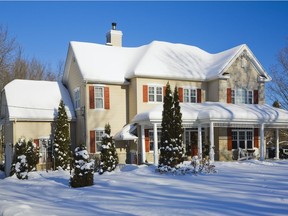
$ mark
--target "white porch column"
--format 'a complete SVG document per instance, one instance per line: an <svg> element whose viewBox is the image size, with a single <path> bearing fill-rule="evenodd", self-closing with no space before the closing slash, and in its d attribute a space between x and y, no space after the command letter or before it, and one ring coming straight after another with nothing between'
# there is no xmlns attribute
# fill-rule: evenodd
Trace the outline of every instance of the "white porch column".
<svg viewBox="0 0 288 216"><path fill-rule="evenodd" d="M278 159L279 159L279 130L277 127L276 132L276 153L275 158Z"/></svg>
<svg viewBox="0 0 288 216"><path fill-rule="evenodd" d="M145 144L145 134L144 127L145 126L141 125L141 162L144 163L145 163L146 159Z"/></svg>
<svg viewBox="0 0 288 216"><path fill-rule="evenodd" d="M153 125L154 141L154 165L158 165L158 138L157 129L157 125L155 122Z"/></svg>
<svg viewBox="0 0 288 216"><path fill-rule="evenodd" d="M214 123L212 122L210 122L210 152L209 156L211 161L214 162Z"/></svg>
<svg viewBox="0 0 288 216"><path fill-rule="evenodd" d="M201 125L198 125L198 155L199 159L202 159L202 130Z"/></svg>
<svg viewBox="0 0 288 216"><path fill-rule="evenodd" d="M264 153L264 123L261 124L260 133L260 161L264 161L265 158Z"/></svg>

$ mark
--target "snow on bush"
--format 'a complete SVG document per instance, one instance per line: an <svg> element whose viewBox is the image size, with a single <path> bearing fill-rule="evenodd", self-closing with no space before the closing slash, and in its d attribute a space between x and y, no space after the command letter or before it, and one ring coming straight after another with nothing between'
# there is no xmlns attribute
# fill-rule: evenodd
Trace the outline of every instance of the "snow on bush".
<svg viewBox="0 0 288 216"><path fill-rule="evenodd" d="M74 158L73 168L70 179L70 183L71 187L81 187L93 185L94 177L94 160L89 161L89 156L85 146L80 146L75 149L74 156L73 154Z"/></svg>
<svg viewBox="0 0 288 216"><path fill-rule="evenodd" d="M156 172L158 172L162 174L167 174L178 175L193 174L195 175L203 173L216 173L217 171L215 165L211 164L210 160L206 158L200 159L199 160L198 156L193 156L191 163L187 164L187 163L180 164L175 167L171 168L170 166L163 166L156 168Z"/></svg>

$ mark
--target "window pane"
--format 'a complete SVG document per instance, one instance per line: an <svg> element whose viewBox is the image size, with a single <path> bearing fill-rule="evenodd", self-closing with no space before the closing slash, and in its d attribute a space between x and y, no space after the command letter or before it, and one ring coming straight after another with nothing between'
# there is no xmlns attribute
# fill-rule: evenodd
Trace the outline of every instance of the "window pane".
<svg viewBox="0 0 288 216"><path fill-rule="evenodd" d="M233 89L231 92L231 96L232 104L235 104L235 91Z"/></svg>
<svg viewBox="0 0 288 216"><path fill-rule="evenodd" d="M103 104L103 99L101 98L97 98L96 101L96 108L103 108L104 107Z"/></svg>
<svg viewBox="0 0 288 216"><path fill-rule="evenodd" d="M184 89L184 102L189 102L189 89Z"/></svg>
<svg viewBox="0 0 288 216"><path fill-rule="evenodd" d="M156 97L157 101L157 102L161 102L162 100L162 87L158 87L157 86L156 91L157 97L156 95L157 99Z"/></svg>
<svg viewBox="0 0 288 216"><path fill-rule="evenodd" d="M248 104L253 104L253 92L252 91L248 91Z"/></svg>
<svg viewBox="0 0 288 216"><path fill-rule="evenodd" d="M103 88L97 87L96 88L96 95L95 93L96 97L103 97Z"/></svg>
<svg viewBox="0 0 288 216"><path fill-rule="evenodd" d="M154 93L155 95L154 87L149 87L148 95L149 97L149 101L154 102L155 100L155 98Z"/></svg>
<svg viewBox="0 0 288 216"><path fill-rule="evenodd" d="M196 103L196 90L195 89L191 89L190 92L191 100L190 98L191 103Z"/></svg>

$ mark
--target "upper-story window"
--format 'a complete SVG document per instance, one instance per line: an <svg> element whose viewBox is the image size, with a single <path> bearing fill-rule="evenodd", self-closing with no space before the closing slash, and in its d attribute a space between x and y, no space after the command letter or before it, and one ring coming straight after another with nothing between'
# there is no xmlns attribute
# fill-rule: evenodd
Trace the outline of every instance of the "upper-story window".
<svg viewBox="0 0 288 216"><path fill-rule="evenodd" d="M232 103L235 104L253 104L253 92L252 90L248 90L243 88L239 88L237 89L231 90L231 95Z"/></svg>
<svg viewBox="0 0 288 216"><path fill-rule="evenodd" d="M197 101L197 93L196 89L194 89L184 88L183 91L184 91L183 100L184 98L183 102L190 103L196 103Z"/></svg>
<svg viewBox="0 0 288 216"><path fill-rule="evenodd" d="M104 87L95 86L94 91L95 91L94 96L95 94L95 108L98 109L103 109L104 107Z"/></svg>
<svg viewBox="0 0 288 216"><path fill-rule="evenodd" d="M74 103L75 109L79 109L80 107L80 88L79 87L75 89L74 92Z"/></svg>
<svg viewBox="0 0 288 216"><path fill-rule="evenodd" d="M148 94L149 102L162 102L163 95L163 91L162 86L149 86L148 89Z"/></svg>

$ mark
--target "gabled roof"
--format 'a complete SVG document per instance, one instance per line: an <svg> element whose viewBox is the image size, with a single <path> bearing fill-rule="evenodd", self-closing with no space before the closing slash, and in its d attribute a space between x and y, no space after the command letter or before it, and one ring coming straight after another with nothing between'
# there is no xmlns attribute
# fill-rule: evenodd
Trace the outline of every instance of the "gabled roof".
<svg viewBox="0 0 288 216"><path fill-rule="evenodd" d="M219 53L211 54L199 48L194 46L157 41L154 41L149 44L139 47L116 47L91 43L79 42L70 42L64 76L64 84L68 77L69 69L72 59L77 62L84 81L111 83L118 83L122 84L134 77L142 77L172 79L181 79L197 81L204 81L216 79L223 76L222 74L234 61L238 57L245 51L260 74L265 76L267 82L271 79L259 62L255 57L247 45L243 44Z"/></svg>
<svg viewBox="0 0 288 216"><path fill-rule="evenodd" d="M69 120L74 119L75 117L73 105L68 91L61 82L51 81L45 81L23 80L13 80L4 87L8 112L8 116L9 120L24 120L47 121L53 121L57 115L58 107L61 99L63 100Z"/></svg>

